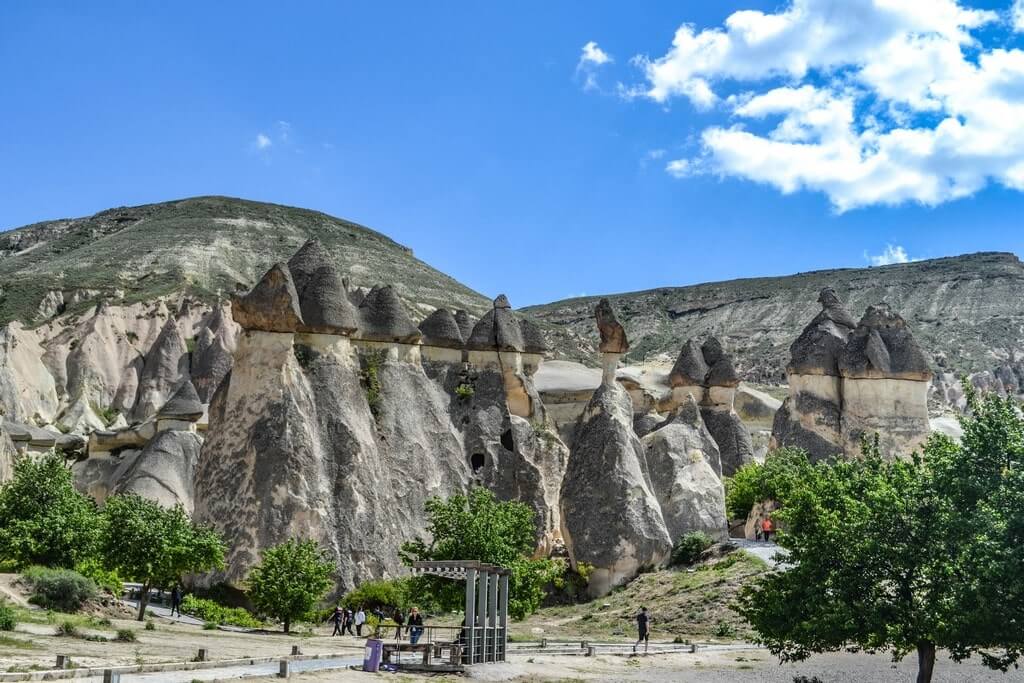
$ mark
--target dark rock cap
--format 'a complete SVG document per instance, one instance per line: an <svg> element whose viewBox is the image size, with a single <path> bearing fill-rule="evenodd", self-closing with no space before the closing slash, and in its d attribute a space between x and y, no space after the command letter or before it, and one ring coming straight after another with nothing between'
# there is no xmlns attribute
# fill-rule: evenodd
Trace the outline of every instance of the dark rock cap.
<svg viewBox="0 0 1024 683"><path fill-rule="evenodd" d="M408 343L417 343L422 336L419 330L411 321L393 286L387 285L373 287L366 295L359 309L360 322L358 338L373 341Z"/></svg>
<svg viewBox="0 0 1024 683"><path fill-rule="evenodd" d="M349 300L344 281L326 250L318 240L308 240L289 261L288 265L299 299L302 322L298 327L299 331L316 333L349 335L357 329L358 325L356 309Z"/></svg>
<svg viewBox="0 0 1024 683"><path fill-rule="evenodd" d="M420 323L419 328L422 334L422 343L426 345L460 349L464 347L464 342L461 331L455 317L449 310L439 308Z"/></svg>
<svg viewBox="0 0 1024 683"><path fill-rule="evenodd" d="M157 418L169 418L196 421L200 419L204 412L204 407L192 382L186 379L178 387L171 397L157 413Z"/></svg>
<svg viewBox="0 0 1024 683"><path fill-rule="evenodd" d="M694 340L690 339L685 342L669 376L671 386L675 387L679 386L696 385L703 386L709 370L701 349Z"/></svg>
<svg viewBox="0 0 1024 683"><path fill-rule="evenodd" d="M483 316L476 324L467 342L467 348L475 350L490 350L523 352L525 348L525 343L519 322L512 311L507 297L503 294L494 299L494 307Z"/></svg>
<svg viewBox="0 0 1024 683"><path fill-rule="evenodd" d="M232 302L232 312L235 320L243 329L275 332L294 332L303 323L297 293L290 273L285 263L278 263L271 267L258 283L248 293L241 297L235 297Z"/></svg>
<svg viewBox="0 0 1024 683"><path fill-rule="evenodd" d="M904 319L896 313L886 304L869 306L857 327L850 336L846 345L838 360L839 370L843 377L858 378L889 378L927 381L931 379L932 373L927 361Z"/></svg>
<svg viewBox="0 0 1024 683"><path fill-rule="evenodd" d="M790 346L791 359L787 371L791 374L813 374L835 376L839 375L838 360L856 323L846 310L833 289L826 287L819 293L818 302L822 304L822 309L803 330L796 340Z"/></svg>
<svg viewBox="0 0 1024 683"><path fill-rule="evenodd" d="M731 356L725 353L718 339L712 336L701 346L705 361L710 367L705 380L706 386L733 387L738 386L740 382L739 376L735 369Z"/></svg>
<svg viewBox="0 0 1024 683"><path fill-rule="evenodd" d="M603 353L626 353L629 349L629 344L625 331L619 322L608 298L602 298L595 308L595 316L600 336L599 351Z"/></svg>
<svg viewBox="0 0 1024 683"><path fill-rule="evenodd" d="M461 336L464 341L469 339L472 333L474 325L474 321L467 311L460 309L455 312L454 316L455 320L459 327Z"/></svg>
<svg viewBox="0 0 1024 683"><path fill-rule="evenodd" d="M520 318L519 323L524 345L523 349L525 353L542 354L547 352L549 348L539 325L532 320L525 318Z"/></svg>

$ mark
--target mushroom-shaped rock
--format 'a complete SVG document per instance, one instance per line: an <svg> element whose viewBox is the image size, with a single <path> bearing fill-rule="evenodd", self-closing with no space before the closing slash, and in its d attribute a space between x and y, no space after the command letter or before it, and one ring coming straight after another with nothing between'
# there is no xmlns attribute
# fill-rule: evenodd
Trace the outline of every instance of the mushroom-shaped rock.
<svg viewBox="0 0 1024 683"><path fill-rule="evenodd" d="M703 386L709 370L700 346L691 338L685 342L669 376L670 383L672 387L687 386Z"/></svg>
<svg viewBox="0 0 1024 683"><path fill-rule="evenodd" d="M705 362L709 367L705 380L706 386L735 387L739 385L740 380L730 356L724 352L718 339L712 336L707 339L701 349Z"/></svg>
<svg viewBox="0 0 1024 683"><path fill-rule="evenodd" d="M460 309L455 312L454 317L457 324L460 330L461 336L464 341L468 340L472 333L474 325L474 321L467 311Z"/></svg>
<svg viewBox="0 0 1024 683"><path fill-rule="evenodd" d="M856 323L844 307L832 288L823 288L819 295L818 302L822 304L822 309L804 329L790 347L791 358L788 368L788 373L804 375L822 375L839 376L838 360Z"/></svg>
<svg viewBox="0 0 1024 683"><path fill-rule="evenodd" d="M675 413L665 424L642 439L654 492L658 499L666 526L671 538L679 538L687 533L702 531L719 541L728 535L723 486L720 476L719 452L715 441L705 426L696 402L691 396L679 406Z"/></svg>
<svg viewBox="0 0 1024 683"><path fill-rule="evenodd" d="M172 396L157 413L158 419L171 419L189 421L198 421L203 415L204 407L192 382L186 379L179 386Z"/></svg>
<svg viewBox="0 0 1024 683"><path fill-rule="evenodd" d="M476 350L490 350L523 352L526 348L519 322L513 313L507 297L502 293L495 299L493 308L477 322L467 343L468 348Z"/></svg>
<svg viewBox="0 0 1024 683"><path fill-rule="evenodd" d="M454 315L448 309L438 308L419 324L419 329L422 334L422 343L426 345L459 349L465 346L461 331Z"/></svg>
<svg viewBox="0 0 1024 683"><path fill-rule="evenodd" d="M523 349L525 353L543 354L548 351L548 346L539 325L527 318L521 318L519 321L521 334L523 339L524 348Z"/></svg>
<svg viewBox="0 0 1024 683"><path fill-rule="evenodd" d="M297 329L304 332L347 335L357 330L357 316L355 308L350 301L342 278L329 255L318 240L310 240L289 260L288 265L299 299L302 322Z"/></svg>
<svg viewBox="0 0 1024 683"><path fill-rule="evenodd" d="M360 321L358 338L372 341L406 343L410 344L418 342L421 337L420 331L410 319L393 286L376 286L368 292L359 308Z"/></svg>
<svg viewBox="0 0 1024 683"><path fill-rule="evenodd" d="M277 263L270 268L253 289L243 296L232 300L232 313L235 321L244 329L272 332L295 332L303 322L297 292L288 267L282 263Z"/></svg>
<svg viewBox="0 0 1024 683"><path fill-rule="evenodd" d="M619 322L611 305L607 298L602 298L595 308L595 316L600 336L599 352L604 353L626 353L629 349L629 345L625 331Z"/></svg>
<svg viewBox="0 0 1024 683"><path fill-rule="evenodd" d="M890 378L929 381L932 375L928 362L903 318L896 313L886 304L879 304L868 308L858 325L849 338L845 348L839 358L839 370L844 377L857 378Z"/></svg>

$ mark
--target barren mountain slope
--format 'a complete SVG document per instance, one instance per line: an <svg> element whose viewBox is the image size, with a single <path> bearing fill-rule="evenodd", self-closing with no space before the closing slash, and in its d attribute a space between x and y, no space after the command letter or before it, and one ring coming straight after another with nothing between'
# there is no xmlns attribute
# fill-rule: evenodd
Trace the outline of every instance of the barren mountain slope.
<svg viewBox="0 0 1024 683"><path fill-rule="evenodd" d="M868 305L886 301L907 320L936 369L944 366L968 373L1024 360L1024 265L1014 254L989 252L872 268L817 271L782 277L756 278L609 295L634 344L626 360L634 363L661 353L674 358L685 339L714 333L736 357L737 365L744 379L768 383L784 382L789 345L821 307L816 301L821 287L832 286L855 318L859 318ZM591 314L600 296L564 300L527 308L525 312L559 330L550 336L558 355L587 362L594 357L597 341Z"/></svg>

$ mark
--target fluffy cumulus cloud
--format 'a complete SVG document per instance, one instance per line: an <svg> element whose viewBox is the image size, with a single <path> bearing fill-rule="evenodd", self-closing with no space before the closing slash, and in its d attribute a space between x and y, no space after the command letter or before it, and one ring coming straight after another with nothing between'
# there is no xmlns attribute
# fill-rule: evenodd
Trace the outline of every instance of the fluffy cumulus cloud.
<svg viewBox="0 0 1024 683"><path fill-rule="evenodd" d="M956 0L792 0L777 12L737 11L728 17L723 26L701 29L685 24L676 31L671 47L660 58L637 57L633 61L644 73L644 83L625 92L665 104L682 97L699 109L718 115L719 122L701 131L702 151L694 157L669 161L665 170L676 177L699 172L734 176L774 186L784 193L807 190L824 192L839 212L868 205L892 205L910 202L934 205L973 194L991 182L1024 191L1024 51L1001 39L1001 47L985 46L977 36L984 27L987 35L1024 29L1024 0L1015 0L1002 12L974 9Z"/></svg>
<svg viewBox="0 0 1024 683"><path fill-rule="evenodd" d="M614 61L611 55L601 49L595 41L590 41L583 46L579 60L577 64L577 75L583 76L584 90L593 90L598 89L597 74L599 68Z"/></svg>
<svg viewBox="0 0 1024 683"><path fill-rule="evenodd" d="M908 263L919 259L910 257L903 246L888 244L883 252L877 255L871 255L865 252L865 259L873 266Z"/></svg>

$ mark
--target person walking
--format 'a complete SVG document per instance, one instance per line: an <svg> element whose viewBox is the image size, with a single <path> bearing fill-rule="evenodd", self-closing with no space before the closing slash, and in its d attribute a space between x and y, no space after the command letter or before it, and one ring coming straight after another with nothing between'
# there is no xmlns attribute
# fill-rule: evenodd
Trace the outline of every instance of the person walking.
<svg viewBox="0 0 1024 683"><path fill-rule="evenodd" d="M762 535L765 542L770 542L771 533L774 531L773 524L770 517L765 517L761 524Z"/></svg>
<svg viewBox="0 0 1024 683"><path fill-rule="evenodd" d="M649 641L649 628L650 618L646 607L642 606L639 613L636 615L636 619L638 630L638 639L635 647L640 645L641 642L644 643L644 651L647 652Z"/></svg>
<svg viewBox="0 0 1024 683"><path fill-rule="evenodd" d="M344 614L344 619L342 631L343 636L346 632L350 635L355 636L352 629L354 618L352 610L346 607Z"/></svg>
<svg viewBox="0 0 1024 683"><path fill-rule="evenodd" d="M362 628L366 621L366 615L363 606L360 606L354 616L354 620L356 631L356 637L362 637Z"/></svg>
<svg viewBox="0 0 1024 683"><path fill-rule="evenodd" d="M176 610L179 617L182 616L180 607L182 600L182 592L179 585L175 584L171 593L171 610L170 614L173 618Z"/></svg>
<svg viewBox="0 0 1024 683"><path fill-rule="evenodd" d="M402 612L400 608L396 608L393 614L392 618L396 625L396 631L395 638L399 641L402 637L402 631L405 620Z"/></svg>
<svg viewBox="0 0 1024 683"><path fill-rule="evenodd" d="M413 607L410 612L408 620L408 630L411 644L416 645L423 632L423 618L416 607Z"/></svg>
<svg viewBox="0 0 1024 683"><path fill-rule="evenodd" d="M334 623L334 629L332 633L332 637L335 636L343 635L342 625L344 618L344 611L339 604L328 619Z"/></svg>

